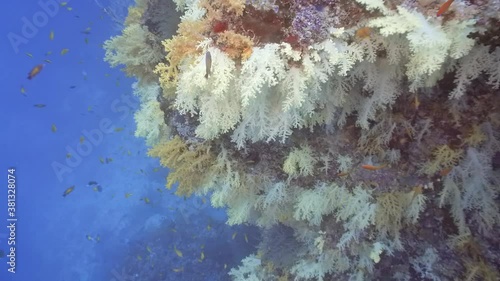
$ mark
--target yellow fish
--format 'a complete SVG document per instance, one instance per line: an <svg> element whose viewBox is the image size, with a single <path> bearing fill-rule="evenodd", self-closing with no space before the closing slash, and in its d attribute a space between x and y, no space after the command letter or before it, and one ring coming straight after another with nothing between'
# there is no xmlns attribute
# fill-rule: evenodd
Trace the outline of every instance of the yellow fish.
<svg viewBox="0 0 500 281"><path fill-rule="evenodd" d="M234 240L237 235L237 232L234 232L232 235L232 239Z"/></svg>
<svg viewBox="0 0 500 281"><path fill-rule="evenodd" d="M25 95L26 91L24 87L22 85L20 89L21 94Z"/></svg>
<svg viewBox="0 0 500 281"><path fill-rule="evenodd" d="M49 39L52 40L54 39L54 31L51 31L49 35Z"/></svg>
<svg viewBox="0 0 500 281"><path fill-rule="evenodd" d="M179 267L181 268L174 268L172 269L173 271L179 273L177 272L182 272L183 271L183 267Z"/></svg>
<svg viewBox="0 0 500 281"><path fill-rule="evenodd" d="M174 245L174 251L176 252L177 256L182 258L183 256L182 252L176 248L176 245Z"/></svg>
<svg viewBox="0 0 500 281"><path fill-rule="evenodd" d="M209 223L206 228L207 228L207 231L210 231L212 227L211 226Z"/></svg>
<svg viewBox="0 0 500 281"><path fill-rule="evenodd" d="M417 94L415 94L414 102L414 106L416 110L418 110L420 105L420 102Z"/></svg>
<svg viewBox="0 0 500 281"><path fill-rule="evenodd" d="M131 193L125 193L125 198L128 198L134 194Z"/></svg>
<svg viewBox="0 0 500 281"><path fill-rule="evenodd" d="M200 261L203 261L205 258L204 252L202 251L200 255Z"/></svg>
<svg viewBox="0 0 500 281"><path fill-rule="evenodd" d="M144 197L144 198L140 200L144 200L145 203L148 204L150 203L150 199L148 197Z"/></svg>
<svg viewBox="0 0 500 281"><path fill-rule="evenodd" d="M79 140L80 143L82 143L86 140L85 139L82 135Z"/></svg>
<svg viewBox="0 0 500 281"><path fill-rule="evenodd" d="M57 128L55 124L52 124L51 126L51 130L54 134L57 130Z"/></svg>
<svg viewBox="0 0 500 281"><path fill-rule="evenodd" d="M69 11L72 11L73 8L71 7L67 7L68 12Z"/></svg>
<svg viewBox="0 0 500 281"><path fill-rule="evenodd" d="M74 185L68 188L64 191L62 196L65 197L70 194L70 193L74 191L75 187Z"/></svg>
<svg viewBox="0 0 500 281"><path fill-rule="evenodd" d="M61 50L60 54L63 55L64 55L69 52L69 49L65 48Z"/></svg>

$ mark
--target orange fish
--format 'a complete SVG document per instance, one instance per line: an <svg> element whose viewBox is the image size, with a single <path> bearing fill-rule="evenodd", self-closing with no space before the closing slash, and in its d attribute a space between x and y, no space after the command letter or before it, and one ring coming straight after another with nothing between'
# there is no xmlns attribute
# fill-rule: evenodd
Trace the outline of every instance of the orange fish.
<svg viewBox="0 0 500 281"><path fill-rule="evenodd" d="M447 168L446 168L440 171L439 174L441 177L445 177L446 176L452 171L453 167L449 167Z"/></svg>
<svg viewBox="0 0 500 281"><path fill-rule="evenodd" d="M31 80L34 77L40 73L44 66L43 64L39 64L32 68L32 70L28 73L28 77L27 78Z"/></svg>
<svg viewBox="0 0 500 281"><path fill-rule="evenodd" d="M447 11L454 0L448 0L443 4L442 5L438 11L437 14L438 18L440 16Z"/></svg>
<svg viewBox="0 0 500 281"><path fill-rule="evenodd" d="M386 165L375 166L367 164L365 164L360 166L364 169L365 169L369 170L374 171L384 168Z"/></svg>
<svg viewBox="0 0 500 281"><path fill-rule="evenodd" d="M371 29L368 27L361 27L363 28L359 28L355 33L357 38L358 37L360 39L364 39L369 37L371 34Z"/></svg>

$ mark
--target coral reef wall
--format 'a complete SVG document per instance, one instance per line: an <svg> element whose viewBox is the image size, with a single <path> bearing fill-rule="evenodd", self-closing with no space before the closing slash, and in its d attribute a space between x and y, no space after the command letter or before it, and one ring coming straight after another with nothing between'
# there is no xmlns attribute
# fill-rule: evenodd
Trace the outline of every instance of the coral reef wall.
<svg viewBox="0 0 500 281"><path fill-rule="evenodd" d="M148 154L172 170L166 181L168 189L178 182L177 195L210 194L212 206L227 208L228 224L252 224L262 228L263 238L259 250L229 272L233 280L499 280L500 252L500 0L463 1L343 0L136 0L136 5L130 8L123 33L105 42L106 59L113 66L124 64L126 73L139 79L133 88L143 104L136 114L137 136L144 137L152 148Z"/></svg>

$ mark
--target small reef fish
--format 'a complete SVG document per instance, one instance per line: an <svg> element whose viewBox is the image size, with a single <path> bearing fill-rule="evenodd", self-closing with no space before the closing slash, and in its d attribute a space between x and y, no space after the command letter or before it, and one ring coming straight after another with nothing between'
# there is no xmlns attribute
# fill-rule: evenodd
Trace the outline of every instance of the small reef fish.
<svg viewBox="0 0 500 281"><path fill-rule="evenodd" d="M102 188L100 185L97 185L93 187L93 191L100 192L102 192L103 189Z"/></svg>
<svg viewBox="0 0 500 281"><path fill-rule="evenodd" d="M25 53L28 57L33 58L33 55L30 53Z"/></svg>
<svg viewBox="0 0 500 281"><path fill-rule="evenodd" d="M232 240L234 240L236 238L237 234L237 232L234 232L232 235Z"/></svg>
<svg viewBox="0 0 500 281"><path fill-rule="evenodd" d="M51 63L52 63L52 61L48 59L44 59L44 62Z"/></svg>
<svg viewBox="0 0 500 281"><path fill-rule="evenodd" d="M30 80L36 76L40 73L44 66L43 64L39 64L37 65L31 69L32 70L28 73L28 77L26 77Z"/></svg>
<svg viewBox="0 0 500 281"><path fill-rule="evenodd" d="M22 85L20 89L21 94L25 95L26 91L24 87Z"/></svg>
<svg viewBox="0 0 500 281"><path fill-rule="evenodd" d="M87 35L91 33L91 31L90 33L91 27L87 27L85 30L81 31L81 33L86 34L87 34Z"/></svg>
<svg viewBox="0 0 500 281"><path fill-rule="evenodd" d="M210 224L208 225L206 226L208 227L206 227L209 232L211 229L212 228Z"/></svg>
<svg viewBox="0 0 500 281"><path fill-rule="evenodd" d="M61 2L60 5L61 6L63 7L67 5L67 2Z"/></svg>
<svg viewBox="0 0 500 281"><path fill-rule="evenodd" d="M137 260L141 261L142 259L143 258L139 255L137 255Z"/></svg>
<svg viewBox="0 0 500 281"><path fill-rule="evenodd" d="M107 164L113 161L113 159L111 158L106 158L106 164Z"/></svg>
<svg viewBox="0 0 500 281"><path fill-rule="evenodd" d="M172 270L177 273L180 272L181 272L185 269L182 267L178 268L173 268Z"/></svg>
<svg viewBox="0 0 500 281"><path fill-rule="evenodd" d="M34 107L41 108L43 108L47 106L44 104L34 104Z"/></svg>
<svg viewBox="0 0 500 281"><path fill-rule="evenodd" d="M148 197L144 197L139 200L143 200L146 204L150 204L150 199Z"/></svg>
<svg viewBox="0 0 500 281"><path fill-rule="evenodd" d="M53 133L57 132L57 128L55 124L52 124L51 126L51 130Z"/></svg>
<svg viewBox="0 0 500 281"><path fill-rule="evenodd" d="M338 177L343 177L349 175L349 172L340 172L338 173L337 174Z"/></svg>
<svg viewBox="0 0 500 281"><path fill-rule="evenodd" d="M246 242L247 244L248 242L248 238L246 233L244 234L244 238Z"/></svg>
<svg viewBox="0 0 500 281"><path fill-rule="evenodd" d="M79 143L82 144L85 140L85 139L82 135L79 139Z"/></svg>
<svg viewBox="0 0 500 281"><path fill-rule="evenodd" d="M124 130L124 128L120 127L116 128L113 130L116 132L120 132Z"/></svg>
<svg viewBox="0 0 500 281"><path fill-rule="evenodd" d="M212 62L211 53L208 51L207 51L205 56L206 70L205 78L208 79L209 75L211 75L211 68Z"/></svg>
<svg viewBox="0 0 500 281"><path fill-rule="evenodd" d="M60 54L63 55L64 55L69 52L69 49L65 48L61 50Z"/></svg>
<svg viewBox="0 0 500 281"><path fill-rule="evenodd" d="M68 159L72 157L72 154L71 153L67 153L66 155L66 159L67 157Z"/></svg>
<svg viewBox="0 0 500 281"><path fill-rule="evenodd" d="M199 262L202 262L205 258L205 257L203 250L200 254L200 257Z"/></svg>
<svg viewBox="0 0 500 281"><path fill-rule="evenodd" d="M70 193L74 191L75 187L74 185L68 188L63 192L62 196L65 197L70 194Z"/></svg>
<svg viewBox="0 0 500 281"><path fill-rule="evenodd" d="M49 35L49 39L52 40L54 39L54 31L51 31Z"/></svg>
<svg viewBox="0 0 500 281"><path fill-rule="evenodd" d="M131 193L125 193L125 198L128 198L134 194Z"/></svg>
<svg viewBox="0 0 500 281"><path fill-rule="evenodd" d="M148 246L146 246L146 250L150 253L152 253L152 251L150 247Z"/></svg>
<svg viewBox="0 0 500 281"><path fill-rule="evenodd" d="M379 170L385 167L386 167L386 165L372 166L374 165L365 164L360 166L363 167L361 168L368 170L374 171Z"/></svg>
<svg viewBox="0 0 500 281"><path fill-rule="evenodd" d="M450 7L454 0L447 0L445 3L444 2L438 11L437 14L438 17L442 15L443 14L448 11L449 7Z"/></svg>
<svg viewBox="0 0 500 281"><path fill-rule="evenodd" d="M371 34L371 29L368 27L363 27L356 30L355 34L357 38L362 39L368 38Z"/></svg>
<svg viewBox="0 0 500 281"><path fill-rule="evenodd" d="M445 177L446 176L452 171L453 167L449 167L447 168L446 168L440 171L439 174L441 177Z"/></svg>
<svg viewBox="0 0 500 281"><path fill-rule="evenodd" d="M91 238L93 237L87 234L86 237L87 240L92 241L95 239Z"/></svg>
<svg viewBox="0 0 500 281"><path fill-rule="evenodd" d="M174 245L174 250L177 255L177 256L182 258L183 256L182 252L176 248L176 245Z"/></svg>

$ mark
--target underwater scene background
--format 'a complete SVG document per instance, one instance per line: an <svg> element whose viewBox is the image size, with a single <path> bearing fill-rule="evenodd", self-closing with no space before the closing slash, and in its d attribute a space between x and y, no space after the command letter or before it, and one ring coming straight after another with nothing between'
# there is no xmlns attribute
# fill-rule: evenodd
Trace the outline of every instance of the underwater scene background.
<svg viewBox="0 0 500 281"><path fill-rule="evenodd" d="M89 0L83 1L25 0L7 3L2 12L2 69L3 100L0 111L3 126L0 149L2 184L0 240L0 281L46 280L65 281L270 280L500 280L500 8L500 0Z"/></svg>

